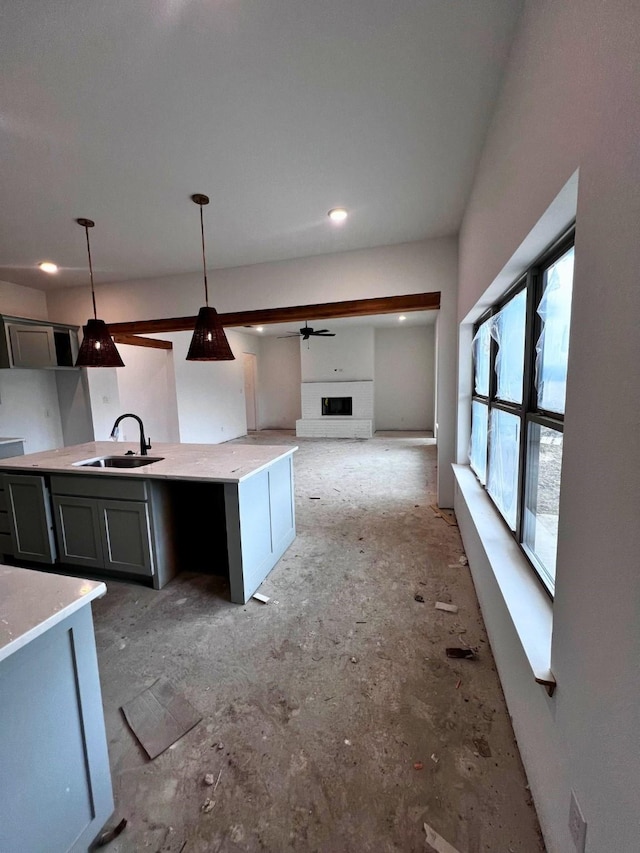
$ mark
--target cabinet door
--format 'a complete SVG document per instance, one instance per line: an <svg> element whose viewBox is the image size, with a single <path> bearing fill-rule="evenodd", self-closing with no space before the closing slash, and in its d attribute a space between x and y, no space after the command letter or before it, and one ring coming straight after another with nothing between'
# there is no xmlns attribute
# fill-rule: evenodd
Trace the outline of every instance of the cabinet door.
<svg viewBox="0 0 640 853"><path fill-rule="evenodd" d="M150 527L147 503L135 501L101 500L99 504L104 556L104 569L150 576L154 573L150 542Z"/></svg>
<svg viewBox="0 0 640 853"><path fill-rule="evenodd" d="M88 498L60 496L54 495L53 502L56 530L61 562L85 567L104 568L104 561L99 520L99 504L96 499Z"/></svg>
<svg viewBox="0 0 640 853"><path fill-rule="evenodd" d="M56 351L53 328L48 326L28 325L21 326L17 325L9 325L9 334L11 343L13 367L34 368L56 367L57 363Z"/></svg>
<svg viewBox="0 0 640 853"><path fill-rule="evenodd" d="M13 552L16 559L53 564L56 555L49 495L44 478L40 476L6 474L5 479L5 491L9 514L10 531L13 544Z"/></svg>

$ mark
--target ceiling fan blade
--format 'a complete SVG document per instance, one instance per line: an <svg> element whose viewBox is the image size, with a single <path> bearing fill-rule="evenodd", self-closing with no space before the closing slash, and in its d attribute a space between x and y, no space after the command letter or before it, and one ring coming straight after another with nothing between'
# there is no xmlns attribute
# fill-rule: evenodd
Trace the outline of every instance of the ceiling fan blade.
<svg viewBox="0 0 640 853"><path fill-rule="evenodd" d="M315 334L319 336L335 336L335 333L332 333L327 331L325 332L316 332Z"/></svg>
<svg viewBox="0 0 640 853"><path fill-rule="evenodd" d="M295 337L300 337L300 333L288 333L288 334L281 336L277 336L278 339L287 339Z"/></svg>
<svg viewBox="0 0 640 853"><path fill-rule="evenodd" d="M330 331L327 329L322 329L320 330L314 330L314 334L322 334L327 333Z"/></svg>

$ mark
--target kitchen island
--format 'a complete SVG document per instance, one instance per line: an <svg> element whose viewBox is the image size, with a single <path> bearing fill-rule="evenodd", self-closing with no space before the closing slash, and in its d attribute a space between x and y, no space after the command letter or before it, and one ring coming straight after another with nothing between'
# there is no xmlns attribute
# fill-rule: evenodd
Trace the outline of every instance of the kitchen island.
<svg viewBox="0 0 640 853"><path fill-rule="evenodd" d="M154 444L148 459L140 454L140 445L132 443L93 442L0 461L0 529L9 529L3 541L13 559L31 564L57 565L67 571L75 567L109 575L145 580L160 589L181 569L228 574L232 602L245 604L296 537L293 483L293 454L298 447L241 445ZM123 463L142 467L100 467L102 458L130 454Z"/></svg>
<svg viewBox="0 0 640 853"><path fill-rule="evenodd" d="M0 565L0 791L0 850L4 853L23 853L27 851L71 851L84 852L113 812L113 797L90 602L107 591L103 583Z"/></svg>

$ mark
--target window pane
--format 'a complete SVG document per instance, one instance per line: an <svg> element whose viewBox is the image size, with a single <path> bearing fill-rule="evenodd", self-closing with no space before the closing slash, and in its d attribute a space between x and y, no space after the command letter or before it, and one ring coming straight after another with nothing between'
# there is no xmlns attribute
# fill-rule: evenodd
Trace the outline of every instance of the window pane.
<svg viewBox="0 0 640 853"><path fill-rule="evenodd" d="M533 423L528 424L527 458L523 538L523 543L535 559L544 582L553 592L555 579L560 485L563 439L561 432Z"/></svg>
<svg viewBox="0 0 640 853"><path fill-rule="evenodd" d="M542 320L542 331L536 346L536 382L538 407L558 413L564 413L566 385L574 259L574 251L573 247L544 272L543 293L537 312Z"/></svg>
<svg viewBox="0 0 640 853"><path fill-rule="evenodd" d="M491 320L486 320L478 329L473 340L473 353L475 393L484 396L488 396L489 390L490 352L491 334L490 332Z"/></svg>
<svg viewBox="0 0 640 853"><path fill-rule="evenodd" d="M526 312L526 288L511 299L493 318L491 333L498 344L498 350L495 367L497 376L497 397L502 400L517 403L522 403Z"/></svg>
<svg viewBox="0 0 640 853"><path fill-rule="evenodd" d="M472 401L472 423L470 453L469 452L471 467L476 473L481 483L486 484L487 435L488 425L488 407L484 404L477 401Z"/></svg>
<svg viewBox="0 0 640 853"><path fill-rule="evenodd" d="M489 455L488 490L513 531L516 525L520 437L520 419L516 416L498 409L492 409L490 416L490 446Z"/></svg>

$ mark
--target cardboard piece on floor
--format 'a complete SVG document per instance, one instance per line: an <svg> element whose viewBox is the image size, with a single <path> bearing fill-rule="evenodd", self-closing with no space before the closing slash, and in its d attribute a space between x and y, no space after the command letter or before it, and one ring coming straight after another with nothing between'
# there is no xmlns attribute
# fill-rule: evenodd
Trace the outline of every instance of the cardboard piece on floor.
<svg viewBox="0 0 640 853"><path fill-rule="evenodd" d="M459 852L431 827L426 822L423 824L426 835L426 840L436 853L457 853Z"/></svg>
<svg viewBox="0 0 640 853"><path fill-rule="evenodd" d="M123 705L121 709L128 724L150 759L157 757L200 722L202 717L184 697L164 678L159 678L155 683L132 700Z"/></svg>

